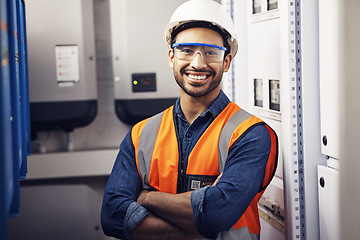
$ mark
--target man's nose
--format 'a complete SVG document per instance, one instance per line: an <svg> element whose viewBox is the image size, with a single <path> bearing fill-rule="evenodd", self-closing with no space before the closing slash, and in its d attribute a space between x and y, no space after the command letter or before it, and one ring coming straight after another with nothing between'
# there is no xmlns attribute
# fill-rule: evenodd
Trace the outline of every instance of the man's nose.
<svg viewBox="0 0 360 240"><path fill-rule="evenodd" d="M201 69L206 67L207 64L206 63L203 58L202 52L198 51L194 53L192 60L190 64L193 67L197 69Z"/></svg>

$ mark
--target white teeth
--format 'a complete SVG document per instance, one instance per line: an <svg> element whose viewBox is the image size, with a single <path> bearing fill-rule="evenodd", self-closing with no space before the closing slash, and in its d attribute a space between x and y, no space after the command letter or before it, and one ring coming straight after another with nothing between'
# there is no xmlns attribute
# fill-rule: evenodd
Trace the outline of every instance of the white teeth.
<svg viewBox="0 0 360 240"><path fill-rule="evenodd" d="M207 78L207 76L205 75L192 75L190 74L188 75L190 79L191 78L197 80L203 80Z"/></svg>

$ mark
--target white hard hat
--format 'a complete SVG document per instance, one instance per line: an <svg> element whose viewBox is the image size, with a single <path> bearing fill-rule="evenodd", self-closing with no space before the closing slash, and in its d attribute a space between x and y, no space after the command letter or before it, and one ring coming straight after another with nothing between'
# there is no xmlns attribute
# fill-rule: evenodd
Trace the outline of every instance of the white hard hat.
<svg viewBox="0 0 360 240"><path fill-rule="evenodd" d="M230 16L224 8L218 3L212 0L189 0L178 7L173 14L168 25L166 27L164 31L164 38L169 48L171 48L171 43L174 31L178 33L179 31L179 26L189 23L204 22L210 23L211 25L215 26L222 31L222 36L227 35L226 40L230 48L230 53L234 56L236 55L238 48L238 43L236 38L235 29L233 22Z"/></svg>

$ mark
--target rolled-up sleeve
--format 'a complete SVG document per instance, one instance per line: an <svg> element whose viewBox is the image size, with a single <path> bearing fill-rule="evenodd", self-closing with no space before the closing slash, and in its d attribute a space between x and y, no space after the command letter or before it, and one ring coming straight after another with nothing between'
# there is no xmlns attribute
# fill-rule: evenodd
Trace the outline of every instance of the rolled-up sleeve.
<svg viewBox="0 0 360 240"><path fill-rule="evenodd" d="M136 167L134 148L131 139L130 131L124 139L120 146L120 150L115 162L104 193L101 214L101 222L103 230L106 235L122 239L131 239L130 232L148 215L149 211L136 202L137 197L142 188L142 183Z"/></svg>
<svg viewBox="0 0 360 240"><path fill-rule="evenodd" d="M261 186L263 180L267 162L271 147L271 140L268 132L265 126L261 125L257 125L244 135L235 145L231 147L225 166L223 174L219 182L214 186L209 186L195 190L191 196L191 201L193 209L196 226L200 234L209 239L216 239L219 232L229 230L235 224L245 211L257 193Z"/></svg>

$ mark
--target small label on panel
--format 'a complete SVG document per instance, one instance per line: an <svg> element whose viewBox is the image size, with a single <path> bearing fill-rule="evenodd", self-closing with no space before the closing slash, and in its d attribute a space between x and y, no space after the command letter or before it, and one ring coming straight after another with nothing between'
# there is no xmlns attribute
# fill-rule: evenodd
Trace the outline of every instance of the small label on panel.
<svg viewBox="0 0 360 240"><path fill-rule="evenodd" d="M254 105L258 107L263 107L263 80L261 79L254 79Z"/></svg>
<svg viewBox="0 0 360 240"><path fill-rule="evenodd" d="M280 84L279 80L269 80L270 98L270 104L269 108L272 110L280 111Z"/></svg>
<svg viewBox="0 0 360 240"><path fill-rule="evenodd" d="M267 9L268 11L273 10L279 9L278 8L278 0L267 0Z"/></svg>
<svg viewBox="0 0 360 240"><path fill-rule="evenodd" d="M79 73L79 59L78 46L74 45L59 45L55 47L56 65L57 83L58 81L59 86L63 87L66 86L73 86L73 84L64 84L64 82L66 83L73 82L71 83L78 82L80 78Z"/></svg>
<svg viewBox="0 0 360 240"><path fill-rule="evenodd" d="M252 3L252 13L255 14L260 13L261 11L261 0L253 0Z"/></svg>

